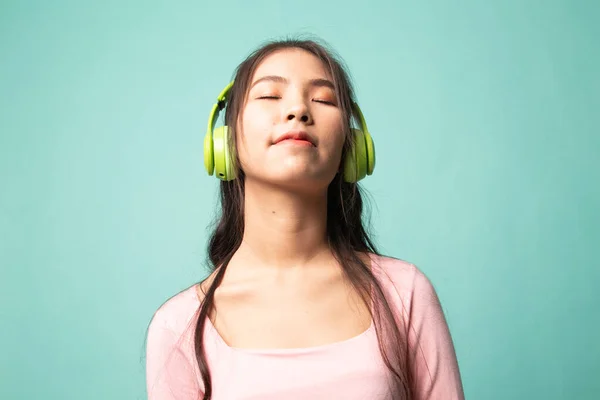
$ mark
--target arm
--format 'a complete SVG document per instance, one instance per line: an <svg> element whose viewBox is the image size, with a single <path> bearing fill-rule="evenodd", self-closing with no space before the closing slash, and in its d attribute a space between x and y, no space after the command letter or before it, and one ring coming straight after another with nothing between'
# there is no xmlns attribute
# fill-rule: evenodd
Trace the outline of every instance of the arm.
<svg viewBox="0 0 600 400"><path fill-rule="evenodd" d="M409 342L411 366L416 386L416 399L423 400L443 399L452 400L464 400L464 394L458 365L454 347L447 323L438 297L430 281L422 272L416 269L411 305L409 324Z"/></svg>
<svg viewBox="0 0 600 400"><path fill-rule="evenodd" d="M148 400L198 400L203 398L191 363L179 346L177 335L166 326L159 310L149 325L146 352L146 380Z"/></svg>

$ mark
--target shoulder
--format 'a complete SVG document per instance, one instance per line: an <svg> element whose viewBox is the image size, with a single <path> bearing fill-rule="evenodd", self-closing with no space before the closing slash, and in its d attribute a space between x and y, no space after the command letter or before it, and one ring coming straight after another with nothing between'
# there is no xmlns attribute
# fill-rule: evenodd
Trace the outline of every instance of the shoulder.
<svg viewBox="0 0 600 400"><path fill-rule="evenodd" d="M396 304L403 310L403 314L411 314L418 311L414 307L420 307L424 305L429 305L438 306L439 300L435 288L431 281L422 270L412 263L404 260L384 255L378 255L372 254L371 261L374 275L376 276L382 287Z"/></svg>
<svg viewBox="0 0 600 400"><path fill-rule="evenodd" d="M169 298L157 308L152 317L149 327L149 332L164 331L168 332L180 338L188 333L191 326L198 313L200 302L198 296L198 285L194 284Z"/></svg>
<svg viewBox="0 0 600 400"><path fill-rule="evenodd" d="M196 294L197 284L178 293L167 300L155 311L148 328L146 344L146 372L148 399L198 398L201 389L199 369L195 359L194 346L194 334L199 306L199 300Z"/></svg>
<svg viewBox="0 0 600 400"><path fill-rule="evenodd" d="M426 291L432 289L432 285L430 280L421 269L411 262L385 255L381 255L371 254L371 263L374 273L382 284L389 287L391 285L396 290L400 292L404 295L414 293L414 291Z"/></svg>
<svg viewBox="0 0 600 400"><path fill-rule="evenodd" d="M409 349L408 355L418 397L423 399L438 398L462 400L464 396L459 368L452 338L437 294L431 282L425 274L412 263L390 257L373 255L373 266L374 272L389 299L395 304L397 313L401 317L407 332Z"/></svg>

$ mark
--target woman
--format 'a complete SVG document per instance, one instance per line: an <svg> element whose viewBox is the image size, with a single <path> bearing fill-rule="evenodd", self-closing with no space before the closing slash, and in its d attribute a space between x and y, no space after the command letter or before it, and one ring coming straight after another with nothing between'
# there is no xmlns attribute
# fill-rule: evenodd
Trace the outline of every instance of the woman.
<svg viewBox="0 0 600 400"><path fill-rule="evenodd" d="M205 280L172 297L156 311L148 330L147 355L147 386L149 399L198 399L323 400L460 399L464 398L454 347L437 295L429 280L412 264L377 253L361 222L363 204L357 181L374 171L374 148L342 64L324 47L313 41L290 40L271 42L255 51L238 68L233 83L222 92L211 114L205 145L206 170L220 179L221 214L208 246L213 271ZM226 127L213 129L216 112L226 106Z"/></svg>

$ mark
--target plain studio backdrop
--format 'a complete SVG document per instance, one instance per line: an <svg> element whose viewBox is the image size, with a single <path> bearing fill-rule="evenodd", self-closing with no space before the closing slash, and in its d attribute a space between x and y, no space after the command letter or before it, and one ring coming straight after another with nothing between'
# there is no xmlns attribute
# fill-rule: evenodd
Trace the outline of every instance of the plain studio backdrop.
<svg viewBox="0 0 600 400"><path fill-rule="evenodd" d="M154 311L169 297L205 277L206 240L215 209L218 181L204 172L202 147L209 111L221 89L230 81L234 67L253 49L267 39L310 34L324 39L346 60L378 152L375 174L362 182L372 204L372 232L382 252L415 263L430 277L442 300L454 341L468 399L597 399L600 394L600 311L598 249L600 245L600 12L596 1L364 1L116 1L2 1L0 14L0 398L60 400L145 399L145 334Z"/></svg>

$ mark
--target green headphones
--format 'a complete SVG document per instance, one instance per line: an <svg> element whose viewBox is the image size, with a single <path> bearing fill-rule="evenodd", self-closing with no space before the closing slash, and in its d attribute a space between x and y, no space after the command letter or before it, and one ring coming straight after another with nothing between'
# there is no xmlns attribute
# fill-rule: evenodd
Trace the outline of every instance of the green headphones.
<svg viewBox="0 0 600 400"><path fill-rule="evenodd" d="M233 85L231 81L221 92L211 110L209 117L208 126L204 141L204 162L207 173L212 176L214 172L219 180L230 181L236 179L236 172L228 143L229 135L227 126L214 127L219 115L219 112L225 108L227 96ZM354 136L354 145L351 151L346 157L344 164L343 177L346 182L354 183L373 173L375 165L375 150L373 141L368 131L364 117L358 105L353 102L354 110L359 119L360 129L352 128Z"/></svg>

